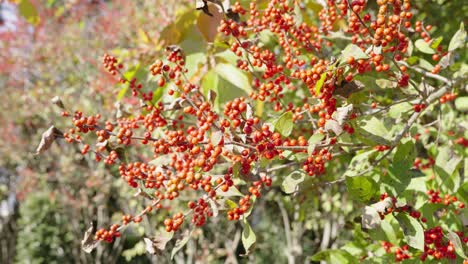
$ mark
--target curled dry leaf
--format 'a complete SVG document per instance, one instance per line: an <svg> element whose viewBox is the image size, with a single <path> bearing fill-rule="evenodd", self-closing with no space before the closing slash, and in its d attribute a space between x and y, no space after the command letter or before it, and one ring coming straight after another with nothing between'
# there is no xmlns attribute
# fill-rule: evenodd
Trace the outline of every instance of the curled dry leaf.
<svg viewBox="0 0 468 264"><path fill-rule="evenodd" d="M381 222L380 214L378 213L384 213L387 209L393 207L392 198L388 197L383 200L374 204L367 206L363 209L362 222L362 227L365 229L374 229L380 226Z"/></svg>
<svg viewBox="0 0 468 264"><path fill-rule="evenodd" d="M56 96L52 98L51 101L54 104L63 109L65 109L64 105L60 97L58 96Z"/></svg>
<svg viewBox="0 0 468 264"><path fill-rule="evenodd" d="M332 119L330 119L326 121L324 128L328 131L332 131L334 133L338 136L339 135L343 132L343 129L337 121Z"/></svg>
<svg viewBox="0 0 468 264"><path fill-rule="evenodd" d="M144 240L147 252L153 255L159 255L161 254L163 250L165 250L167 244L172 238L172 233L161 234L163 233L156 235L156 237L150 238L145 237Z"/></svg>
<svg viewBox="0 0 468 264"><path fill-rule="evenodd" d="M165 108L167 111L176 110L182 109L183 105L186 101L186 100L182 98L178 98L173 101L166 107Z"/></svg>
<svg viewBox="0 0 468 264"><path fill-rule="evenodd" d="M99 242L98 240L94 240L93 237L93 226L92 224L85 233L83 240L82 239L81 244L82 250L86 252L86 253L90 253L94 248L96 248Z"/></svg>
<svg viewBox="0 0 468 264"><path fill-rule="evenodd" d="M343 107L339 107L335 113L334 112L333 117L335 119L330 119L326 121L324 128L329 131L333 131L336 135L340 135L343 131L343 126L345 122L349 117L352 112L353 108L353 107L352 103L348 105Z"/></svg>
<svg viewBox="0 0 468 264"><path fill-rule="evenodd" d="M354 80L350 82L344 81L341 84L337 85L336 89L334 90L334 94L339 95L345 98L347 98L352 94L360 91L364 89L365 87L365 85L363 83L356 80Z"/></svg>
<svg viewBox="0 0 468 264"><path fill-rule="evenodd" d="M40 143L36 149L36 153L34 154L38 155L44 152L49 149L55 140L55 139L59 137L63 137L63 133L52 125L52 126L42 134Z"/></svg>
<svg viewBox="0 0 468 264"><path fill-rule="evenodd" d="M204 13L209 16L213 16L209 11L208 4L206 0L197 0L196 3L196 10L202 10L203 12Z"/></svg>
<svg viewBox="0 0 468 264"><path fill-rule="evenodd" d="M215 91L214 93L214 91L210 89L208 93L207 99L213 104L215 103L216 97L217 95Z"/></svg>
<svg viewBox="0 0 468 264"><path fill-rule="evenodd" d="M114 104L115 110L115 114L116 118L128 117L131 116L131 110L129 106L127 105L122 104L120 101L118 101Z"/></svg>

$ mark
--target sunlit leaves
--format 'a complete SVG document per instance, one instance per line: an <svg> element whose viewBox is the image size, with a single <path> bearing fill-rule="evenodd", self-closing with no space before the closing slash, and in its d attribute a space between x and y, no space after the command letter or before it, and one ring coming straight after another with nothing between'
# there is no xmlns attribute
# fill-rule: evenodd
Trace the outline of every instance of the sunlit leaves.
<svg viewBox="0 0 468 264"><path fill-rule="evenodd" d="M321 91L321 89L323 85L327 75L327 73L325 72L321 74L320 78L317 82L315 86L315 91L316 95L319 95Z"/></svg>
<svg viewBox="0 0 468 264"><path fill-rule="evenodd" d="M219 63L218 65L217 63L215 70L218 75L226 80L230 83L246 92L246 93L250 93L252 90L249 79L245 73L244 73L236 67L230 64L224 63Z"/></svg>
<svg viewBox="0 0 468 264"><path fill-rule="evenodd" d="M24 17L29 23L36 26L40 23L40 18L36 8L29 0L20 0L18 6L18 8L20 15Z"/></svg>
<svg viewBox="0 0 468 264"><path fill-rule="evenodd" d="M363 202L369 201L372 197L374 197L379 189L377 184L372 178L368 177L360 176L354 177L346 177L346 182L347 188L349 193L352 198L357 200Z"/></svg>
<svg viewBox="0 0 468 264"><path fill-rule="evenodd" d="M421 225L418 220L412 217L405 213L401 213L396 216L396 217L402 228L408 245L419 250L424 251L424 231Z"/></svg>
<svg viewBox="0 0 468 264"><path fill-rule="evenodd" d="M306 176L304 172L299 171L295 171L285 177L281 185L282 190L286 193L289 194L294 193L298 188L299 184L301 184L304 180Z"/></svg>
<svg viewBox="0 0 468 264"><path fill-rule="evenodd" d="M272 122L275 129L277 131L282 135L286 137L290 135L293 129L293 116L292 112L285 112L280 116Z"/></svg>
<svg viewBox="0 0 468 264"><path fill-rule="evenodd" d="M459 97L455 99L455 105L456 109L462 112L467 112L468 110L468 97L466 96L462 97Z"/></svg>
<svg viewBox="0 0 468 264"><path fill-rule="evenodd" d="M451 40L449 44L448 51L452 51L456 49L465 45L466 38L467 34L464 27L464 22L461 22L460 24L460 28L454 35Z"/></svg>
<svg viewBox="0 0 468 264"><path fill-rule="evenodd" d="M341 63L342 63L346 62L348 58L352 57L356 60L369 58L369 57L361 48L356 45L352 44L350 44L342 51L341 58Z"/></svg>
<svg viewBox="0 0 468 264"><path fill-rule="evenodd" d="M256 242L256 236L250 225L245 217L244 218L243 223L242 240L242 244L245 250L245 255L251 254L250 253L251 251Z"/></svg>
<svg viewBox="0 0 468 264"><path fill-rule="evenodd" d="M348 252L344 250L336 249L327 249L329 250L324 250L312 256L311 259L313 261L325 261L328 263L337 263L350 264L359 263L358 259L356 259L353 255Z"/></svg>
<svg viewBox="0 0 468 264"><path fill-rule="evenodd" d="M308 143L308 154L311 155L315 148L316 144L320 142L325 136L324 134L320 133L316 133L309 138Z"/></svg>
<svg viewBox="0 0 468 264"><path fill-rule="evenodd" d="M467 257L465 254L462 242L457 234L451 231L449 231L447 235L447 237L452 243L454 247L456 253L463 259L467 259Z"/></svg>
<svg viewBox="0 0 468 264"><path fill-rule="evenodd" d="M416 48L420 51L427 54L434 54L435 52L433 48L431 48L431 45L424 40L422 39L418 39L415 43Z"/></svg>

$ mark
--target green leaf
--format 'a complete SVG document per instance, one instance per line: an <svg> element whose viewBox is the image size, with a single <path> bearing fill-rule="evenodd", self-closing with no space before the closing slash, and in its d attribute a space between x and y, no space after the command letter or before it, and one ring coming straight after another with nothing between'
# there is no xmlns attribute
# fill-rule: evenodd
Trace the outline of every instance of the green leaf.
<svg viewBox="0 0 468 264"><path fill-rule="evenodd" d="M325 72L321 74L320 78L317 82L315 86L315 91L316 95L319 95L321 91L321 89L325 81L327 74L326 72Z"/></svg>
<svg viewBox="0 0 468 264"><path fill-rule="evenodd" d="M455 33L450 42L448 49L449 52L454 50L464 45L465 43L466 38L467 34L464 28L464 23L462 22L461 21L459 30Z"/></svg>
<svg viewBox="0 0 468 264"><path fill-rule="evenodd" d="M286 193L289 194L293 193L298 189L298 185L304 181L306 177L305 178L305 173L301 171L295 171L285 177L281 185L281 189Z"/></svg>
<svg viewBox="0 0 468 264"><path fill-rule="evenodd" d="M435 51L430 47L429 43L428 43L422 39L417 39L415 43L415 47L422 52L428 54L435 54Z"/></svg>
<svg viewBox="0 0 468 264"><path fill-rule="evenodd" d="M351 197L359 201L364 202L369 201L373 197L374 197L379 189L377 183L372 179L368 177L360 176L354 177L346 177L346 182L347 188Z"/></svg>
<svg viewBox="0 0 468 264"><path fill-rule="evenodd" d="M237 204L233 201L229 199L226 199L225 201L225 205L230 209L232 209L237 208Z"/></svg>
<svg viewBox="0 0 468 264"><path fill-rule="evenodd" d="M465 200L465 204L468 200L468 182L464 182L458 189L457 192L458 196L462 198L461 199ZM468 168L467 169L466 164L468 163L465 159L465 170L467 170Z"/></svg>
<svg viewBox="0 0 468 264"><path fill-rule="evenodd" d="M231 186L226 192L222 191L221 188L216 189L216 194L220 196L226 197L239 196L243 196L243 195L235 186Z"/></svg>
<svg viewBox="0 0 468 264"><path fill-rule="evenodd" d="M230 64L235 65L238 59L237 55L229 49L229 45L226 49L221 52L215 54L215 59L217 63L225 62L226 63Z"/></svg>
<svg viewBox="0 0 468 264"><path fill-rule="evenodd" d="M409 185L411 181L411 174L409 170L403 170L400 168L392 165L388 168L388 172L386 176L382 176L381 181L383 183L386 190L393 195L396 195L402 193Z"/></svg>
<svg viewBox="0 0 468 264"><path fill-rule="evenodd" d="M388 79L378 79L374 82L376 82L377 86L384 89L387 88L392 88L396 87L396 82L392 81Z"/></svg>
<svg viewBox="0 0 468 264"><path fill-rule="evenodd" d="M141 83L145 78L147 71L141 67L140 64L138 64L128 69L123 75L126 79L130 81L134 78L136 78L138 83ZM117 96L117 100L120 101L125 95L129 88L129 84L128 82L123 85ZM156 88L161 90L161 87Z"/></svg>
<svg viewBox="0 0 468 264"><path fill-rule="evenodd" d="M414 218L407 215L409 214L403 213L399 213L396 217L402 228L406 239L409 246L424 251L424 232L423 228L419 222Z"/></svg>
<svg viewBox="0 0 468 264"><path fill-rule="evenodd" d="M456 98L455 102L455 108L460 111L463 112L467 112L468 110L468 96L463 96L465 97L460 97Z"/></svg>
<svg viewBox="0 0 468 264"><path fill-rule="evenodd" d="M440 149L439 148L439 152L436 158L435 166L439 167L445 171L449 176L452 175L458 165L462 159L462 157L458 156L451 147L447 146L444 147Z"/></svg>
<svg viewBox="0 0 468 264"><path fill-rule="evenodd" d="M204 52L196 52L198 53L193 53L186 56L186 63L185 65L188 71L186 74L188 78L190 78L199 72L199 70L202 66L206 64L207 58Z"/></svg>
<svg viewBox="0 0 468 264"><path fill-rule="evenodd" d="M362 120L358 131L360 136L362 136L362 140L369 140L377 144L386 145L390 145L391 135L381 119L374 117L374 116L367 120Z"/></svg>
<svg viewBox="0 0 468 264"><path fill-rule="evenodd" d="M171 259L173 259L176 253L185 246L190 239L192 234L193 230L185 230L177 240L176 240L174 248L172 250L171 255Z"/></svg>
<svg viewBox="0 0 468 264"><path fill-rule="evenodd" d="M252 88L249 79L246 74L236 67L230 64L222 63L216 65L215 71L223 78L235 86L243 90L248 94L252 91Z"/></svg>
<svg viewBox="0 0 468 264"><path fill-rule="evenodd" d="M439 217L437 216L437 212L440 210L444 210L442 209L446 207L442 204L425 203L419 210L421 211L422 216L426 218L428 227L429 226L433 226L439 221Z"/></svg>
<svg viewBox="0 0 468 264"><path fill-rule="evenodd" d="M419 61L419 57L415 56L412 56L407 59L407 63L410 65L414 65L415 64Z"/></svg>
<svg viewBox="0 0 468 264"><path fill-rule="evenodd" d="M286 137L288 137L291 133L293 129L293 116L292 112L286 112L282 114L282 115L272 122L275 129L277 131L282 135Z"/></svg>
<svg viewBox="0 0 468 264"><path fill-rule="evenodd" d="M424 69L428 71L431 71L434 67L430 62L424 59L420 58L418 62L419 66Z"/></svg>
<svg viewBox="0 0 468 264"><path fill-rule="evenodd" d="M435 39L431 42L430 47L435 50L437 49L441 42L442 42L443 38L441 35L440 37L439 37Z"/></svg>
<svg viewBox="0 0 468 264"><path fill-rule="evenodd" d="M384 218L386 219L382 221L381 226L382 230L384 233L388 241L394 244L396 244L398 243L397 232L398 225L396 224L397 226L397 228L396 228L391 224L390 220L395 218L392 216L394 215L389 215ZM392 221L394 222L396 223L396 221Z"/></svg>
<svg viewBox="0 0 468 264"><path fill-rule="evenodd" d="M248 222L244 216L243 224L242 241L243 246L245 250L245 255L247 255L249 254L251 249L254 245L256 241L256 236Z"/></svg>
<svg viewBox="0 0 468 264"><path fill-rule="evenodd" d="M367 151L356 155L352 158L344 175L349 176L355 176L359 174L363 171L369 168L371 165L369 161L369 157L375 152L372 149L371 151Z"/></svg>
<svg viewBox="0 0 468 264"><path fill-rule="evenodd" d="M344 250L336 249L327 249L329 250L324 250L317 253L311 257L312 262L313 261L325 261L328 263L337 263L344 264L359 263L359 261L352 255L348 252Z"/></svg>
<svg viewBox="0 0 468 264"><path fill-rule="evenodd" d="M241 164L240 162L236 162L233 166L233 176L235 177L239 177L240 172Z"/></svg>
<svg viewBox="0 0 468 264"><path fill-rule="evenodd" d="M390 108L388 112L390 118L396 119L401 118L402 114L403 114L413 109L413 107L410 103L406 102L402 102L404 103L401 103L390 106Z"/></svg>
<svg viewBox="0 0 468 264"><path fill-rule="evenodd" d="M35 26L39 24L40 20L40 18L36 8L35 7L29 0L21 0L18 5L18 8L20 15L24 17L30 24L35 25Z"/></svg>
<svg viewBox="0 0 468 264"><path fill-rule="evenodd" d="M219 94L218 88L219 84L219 75L213 70L209 70L202 79L201 90L203 94L207 99L211 90L217 94ZM215 109L219 109L219 96L218 96L214 99L214 103Z"/></svg>
<svg viewBox="0 0 468 264"><path fill-rule="evenodd" d="M369 57L365 52L361 50L361 48L356 45L352 44L349 44L342 52L341 56L341 60L340 64L342 64L346 62L349 57L354 57L355 60L364 59L370 58Z"/></svg>
<svg viewBox="0 0 468 264"><path fill-rule="evenodd" d="M461 258L466 260L467 258L467 257L464 252L463 245L458 235L455 233L451 231L448 231L447 237L452 243L454 247L456 252Z"/></svg>
<svg viewBox="0 0 468 264"><path fill-rule="evenodd" d="M412 166L415 158L416 156L415 147L414 143L410 140L408 140L408 141L399 145L393 158L393 161L392 166L393 166L399 169L397 170L404 171L409 170Z"/></svg>
<svg viewBox="0 0 468 264"><path fill-rule="evenodd" d="M325 135L321 133L318 133L311 136L308 141L308 154L311 155L315 148L315 145L321 141L325 136Z"/></svg>

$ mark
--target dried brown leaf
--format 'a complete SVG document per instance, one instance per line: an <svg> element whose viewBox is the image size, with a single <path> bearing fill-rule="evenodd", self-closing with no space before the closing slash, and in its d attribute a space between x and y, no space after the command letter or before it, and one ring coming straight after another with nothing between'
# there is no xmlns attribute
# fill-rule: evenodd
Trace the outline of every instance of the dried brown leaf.
<svg viewBox="0 0 468 264"><path fill-rule="evenodd" d="M83 249L86 253L90 253L94 248L96 248L99 243L99 241L93 239L93 227L92 224L85 233L83 240L82 239L81 243L82 251Z"/></svg>
<svg viewBox="0 0 468 264"><path fill-rule="evenodd" d="M64 136L63 135L63 133L52 125L52 126L42 134L40 143L36 149L36 153L34 154L38 155L44 152L49 149L55 140L56 138Z"/></svg>

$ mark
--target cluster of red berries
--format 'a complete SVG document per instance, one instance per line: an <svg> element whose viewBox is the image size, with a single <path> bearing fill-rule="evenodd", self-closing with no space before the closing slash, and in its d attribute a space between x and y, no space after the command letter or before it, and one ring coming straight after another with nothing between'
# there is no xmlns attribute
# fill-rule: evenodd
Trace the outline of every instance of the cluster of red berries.
<svg viewBox="0 0 468 264"><path fill-rule="evenodd" d="M427 162L423 163L423 159L419 158L416 158L413 164L413 167L422 170L432 168L435 163L435 160L431 157L430 156L427 160Z"/></svg>
<svg viewBox="0 0 468 264"><path fill-rule="evenodd" d="M325 163L326 161L330 161L332 159L332 155L326 148L319 150L314 150L311 156L310 156L304 161L303 165L303 169L309 176L313 176L323 174L325 171Z"/></svg>
<svg viewBox="0 0 468 264"><path fill-rule="evenodd" d="M228 127L232 125L233 128L237 128L241 125L241 121L240 118L242 118L242 114L246 111L248 106L245 102L245 98L241 97L243 98L237 98L232 101L227 102L224 109L224 114L227 118L222 121L222 125L225 127ZM251 124L247 127L252 127L253 123L253 119L249 123ZM230 120L232 121L227 121Z"/></svg>
<svg viewBox="0 0 468 264"><path fill-rule="evenodd" d="M424 251L420 258L422 261L426 260L428 256L432 256L434 259L439 260L444 258L451 259L455 259L456 257L455 249L452 241L444 242L445 240L442 228L438 226L431 229L429 229L424 232L425 242ZM463 236L460 237L463 238Z"/></svg>
<svg viewBox="0 0 468 264"><path fill-rule="evenodd" d="M387 241L381 241L381 245L384 249L386 253L392 253L392 251L395 255L395 260L396 262L400 262L406 259L410 259L411 257L409 254L409 247L408 245L404 245L401 247L395 249L395 250L391 250L394 248L394 245Z"/></svg>
<svg viewBox="0 0 468 264"><path fill-rule="evenodd" d="M119 231L118 232L119 225L117 224L115 224L111 226L109 230L101 229L100 229L96 231L94 239L96 240L108 242L108 243L112 242L115 237L120 237L121 235Z"/></svg>
<svg viewBox="0 0 468 264"><path fill-rule="evenodd" d="M413 110L416 112L420 112L424 109L426 108L426 104L422 103L423 104L417 104L413 105Z"/></svg>
<svg viewBox="0 0 468 264"><path fill-rule="evenodd" d="M245 27L246 26L245 22L243 23L239 23L231 19L228 20L222 20L220 26L218 27L218 31L223 33L226 37L227 36L231 35L235 37L241 37L239 36L246 37L247 33Z"/></svg>
<svg viewBox="0 0 468 264"><path fill-rule="evenodd" d="M213 212L210 208L208 203L207 203L205 199L201 198L199 199L198 199L197 203L193 202L194 201L189 202L188 207L193 210L193 216L191 222L197 226L201 226L204 225L207 219L208 218L213 216Z"/></svg>
<svg viewBox="0 0 468 264"><path fill-rule="evenodd" d="M77 133L85 134L89 132L97 130L97 124L101 117L100 113L95 115L96 116L85 117L81 111L76 111L73 116L72 119L75 128L69 128L68 132L64 133L64 139L69 143L75 142L73 141L81 142L81 135ZM87 150L82 154L86 154L90 147L83 147Z"/></svg>
<svg viewBox="0 0 468 264"><path fill-rule="evenodd" d="M398 262L402 261L406 259L410 259L412 257L409 254L409 246L407 245L405 245L399 248L395 249L395 261Z"/></svg>
<svg viewBox="0 0 468 264"><path fill-rule="evenodd" d="M442 199L442 197L440 197L440 193L441 194L439 190L434 190L432 189L427 191L427 195L431 196L429 202L432 203L441 203L445 205L449 205L456 202L459 204L457 206L460 208L464 208L465 206L465 204L461 202L459 202L457 197L456 196L452 196L448 194L445 194Z"/></svg>
<svg viewBox="0 0 468 264"><path fill-rule="evenodd" d="M455 143L463 146L464 147L468 147L468 139L464 138L465 137L460 137L456 139L455 142Z"/></svg>
<svg viewBox="0 0 468 264"><path fill-rule="evenodd" d="M457 96L457 94L455 93L446 93L448 94L444 94L439 100L440 103L443 104L454 100Z"/></svg>
<svg viewBox="0 0 468 264"><path fill-rule="evenodd" d="M231 11L234 13L237 13L241 15L245 15L246 14L246 10L241 6L239 2L237 2L231 7Z"/></svg>
<svg viewBox="0 0 468 264"><path fill-rule="evenodd" d="M239 202L239 206L232 209L227 212L228 219L231 220L239 220L242 215L247 212L248 212L251 207L252 203L251 202L251 197L250 195L246 195L240 199Z"/></svg>
<svg viewBox="0 0 468 264"><path fill-rule="evenodd" d="M385 151L391 148L390 146L384 145L378 145L374 147L375 150L381 152Z"/></svg>
<svg viewBox="0 0 468 264"><path fill-rule="evenodd" d="M103 64L106 69L113 75L117 75L118 71L118 70L123 68L123 65L121 64L117 64L117 59L114 57L108 54L105 54L103 58Z"/></svg>
<svg viewBox="0 0 468 264"><path fill-rule="evenodd" d="M184 215L180 212L174 215L172 219L170 218L165 219L164 222L165 228L167 232L177 231L183 223L184 221Z"/></svg>

